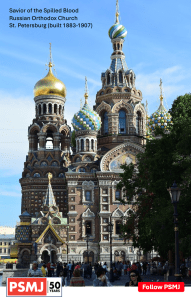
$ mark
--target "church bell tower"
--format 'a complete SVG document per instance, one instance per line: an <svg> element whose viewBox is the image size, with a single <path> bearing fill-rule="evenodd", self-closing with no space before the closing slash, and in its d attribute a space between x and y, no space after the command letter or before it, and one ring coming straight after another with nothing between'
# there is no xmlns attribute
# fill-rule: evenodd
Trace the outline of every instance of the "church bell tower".
<svg viewBox="0 0 191 300"><path fill-rule="evenodd" d="M37 82L34 88L35 118L28 129L29 150L24 165L24 169L20 181L22 189L22 193L21 214L26 210L33 216L41 210L46 191L48 180L48 173L52 173L52 185L55 195L56 202L59 209L63 214L63 216L67 214L67 197L65 177L65 173L67 170L68 159L70 144L70 128L64 118L64 107L66 99L66 88L63 82L54 76L52 68L53 68L51 49L51 43L50 46L50 60L48 65L49 69L48 74L42 79Z"/></svg>

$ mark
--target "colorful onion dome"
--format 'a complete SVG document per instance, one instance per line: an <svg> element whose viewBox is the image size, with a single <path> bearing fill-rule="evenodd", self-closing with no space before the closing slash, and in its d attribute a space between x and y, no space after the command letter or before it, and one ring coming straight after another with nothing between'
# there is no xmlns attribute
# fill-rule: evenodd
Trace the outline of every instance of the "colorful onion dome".
<svg viewBox="0 0 191 300"><path fill-rule="evenodd" d="M126 28L122 25L118 23L115 24L109 29L108 34L111 39L119 38L124 39L126 37L127 33L127 32Z"/></svg>
<svg viewBox="0 0 191 300"><path fill-rule="evenodd" d="M81 108L79 112L75 114L72 120L72 124L74 128L76 131L81 130L91 130L96 131L100 130L101 126L101 119L99 115L89 107L88 102L88 94L87 79L85 76L85 93L84 95L85 99L85 103L83 107Z"/></svg>
<svg viewBox="0 0 191 300"><path fill-rule="evenodd" d="M162 79L160 82L161 91L160 100L160 105L157 111L155 112L148 118L147 123L148 129L152 132L154 131L156 127L158 127L166 129L169 124L172 124L171 117L172 116L168 113L163 104L162 86Z"/></svg>
<svg viewBox="0 0 191 300"><path fill-rule="evenodd" d="M72 124L75 130L92 130L96 131L100 130L101 126L101 119L99 115L94 111L91 109L87 103L86 102L80 111L75 114L72 120Z"/></svg>
<svg viewBox="0 0 191 300"><path fill-rule="evenodd" d="M66 88L63 82L58 79L53 75L52 70L52 66L53 66L51 62L49 62L49 70L48 74L44 78L40 80L35 84L34 91L34 96L36 97L42 95L57 95L62 97L66 97Z"/></svg>

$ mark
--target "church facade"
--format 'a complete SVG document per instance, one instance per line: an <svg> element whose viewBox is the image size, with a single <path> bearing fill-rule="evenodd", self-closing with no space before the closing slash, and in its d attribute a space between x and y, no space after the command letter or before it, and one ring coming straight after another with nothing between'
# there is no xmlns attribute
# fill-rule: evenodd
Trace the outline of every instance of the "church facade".
<svg viewBox="0 0 191 300"><path fill-rule="evenodd" d="M125 241L120 237L120 225L124 224L133 205L122 205L118 199L123 198L123 191L118 190L116 186L120 180L121 164L136 163L136 155L143 151L146 134L146 111L142 101L142 92L136 89L136 76L133 70L127 67L123 50L124 39L127 33L125 27L119 23L119 12L117 8L116 13L116 21L109 31L112 47L111 63L109 67L101 76L102 88L97 92L95 105L92 110L89 106L87 80L86 81L85 104L74 116L72 122L75 133L75 148L73 145L71 152L71 129L64 118L64 111L66 92L66 86L53 75L51 55L49 65L49 71L46 77L37 82L34 89L34 96L36 116L28 130L29 150L20 182L22 189L22 197L20 223L16 229L19 262L27 264L34 259L60 261L86 261L88 256L89 261L110 261L110 242L109 223L113 223L112 242L112 261L125 260L135 261L140 259L141 254L137 249L133 248L131 240Z"/></svg>

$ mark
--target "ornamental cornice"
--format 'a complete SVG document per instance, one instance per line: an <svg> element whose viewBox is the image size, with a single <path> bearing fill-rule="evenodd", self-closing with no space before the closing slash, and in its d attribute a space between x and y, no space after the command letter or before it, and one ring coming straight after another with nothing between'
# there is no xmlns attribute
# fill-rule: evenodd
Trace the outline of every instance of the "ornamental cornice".
<svg viewBox="0 0 191 300"><path fill-rule="evenodd" d="M46 101L51 100L58 100L65 103L66 102L66 98L56 95L40 95L36 97L34 97L34 101L36 102L42 100L40 101L48 100Z"/></svg>

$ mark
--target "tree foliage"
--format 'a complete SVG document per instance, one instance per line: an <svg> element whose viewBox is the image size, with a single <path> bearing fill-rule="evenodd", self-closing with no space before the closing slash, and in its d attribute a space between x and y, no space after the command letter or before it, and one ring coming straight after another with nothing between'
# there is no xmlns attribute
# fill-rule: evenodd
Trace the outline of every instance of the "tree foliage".
<svg viewBox="0 0 191 300"><path fill-rule="evenodd" d="M124 173L120 174L121 178L118 188L124 188L126 201L120 200L125 204L132 204L134 210L127 219L126 223L122 228L122 236L126 239L133 238L133 246L139 247L145 251L150 251L154 248L162 257L167 258L168 250L173 250L175 242L173 220L173 206L171 202L169 192L166 190L176 181L177 185L181 187L181 194L178 206L178 210L180 249L185 257L191 255L191 234L190 230L191 226L191 154L191 95L187 94L177 98L174 102L170 111L172 117L173 125L170 125L168 134L161 129L157 128L155 132L156 137L161 137L146 141L145 152L137 155L138 163L136 166L132 164L128 165L123 165Z"/></svg>

